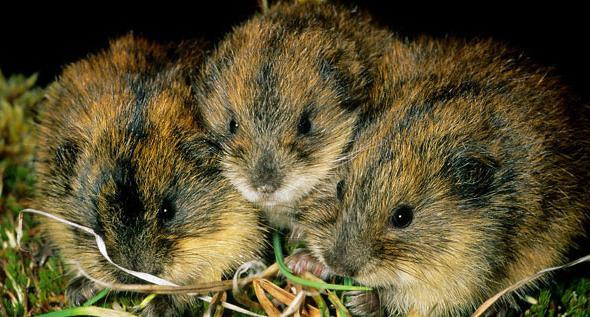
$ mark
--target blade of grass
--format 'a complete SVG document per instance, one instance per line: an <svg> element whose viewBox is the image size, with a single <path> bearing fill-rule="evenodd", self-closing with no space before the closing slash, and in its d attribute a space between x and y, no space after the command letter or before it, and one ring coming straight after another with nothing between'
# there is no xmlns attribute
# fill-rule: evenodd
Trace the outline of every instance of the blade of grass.
<svg viewBox="0 0 590 317"><path fill-rule="evenodd" d="M223 305L218 305L213 317L222 317L224 312L224 308ZM220 298L219 299L221 303L226 302L227 300L227 293L225 292L221 292L223 293L218 293Z"/></svg>
<svg viewBox="0 0 590 317"><path fill-rule="evenodd" d="M280 272L288 279L293 282L301 285L318 289L329 289L333 290L354 291L371 291L372 289L368 287L360 286L351 286L332 284L321 282L316 282L304 279L300 277L294 275L288 268L285 263L282 251L281 240L279 233L275 232L273 236L273 244L276 261L279 267Z"/></svg>
<svg viewBox="0 0 590 317"><path fill-rule="evenodd" d="M137 316L126 312L92 306L84 306L82 307L78 307L52 312L45 314L37 316L38 317L57 317L80 316L84 316L107 317L135 317Z"/></svg>
<svg viewBox="0 0 590 317"><path fill-rule="evenodd" d="M138 309L143 309L158 295L154 293L152 293L145 297L139 305L138 304Z"/></svg>
<svg viewBox="0 0 590 317"><path fill-rule="evenodd" d="M328 298L332 304L336 307L338 317L351 317L351 315L347 308L345 306L340 300L338 296L333 292L329 291L327 291L328 295Z"/></svg>
<svg viewBox="0 0 590 317"><path fill-rule="evenodd" d="M107 295L109 293L110 289L106 288L104 289L96 295L85 302L82 306L88 307L86 306L91 306Z"/></svg>
<svg viewBox="0 0 590 317"><path fill-rule="evenodd" d="M322 317L330 317L328 308L327 308L326 304L321 295L317 294L317 295L312 296L312 298L316 304L319 310Z"/></svg>

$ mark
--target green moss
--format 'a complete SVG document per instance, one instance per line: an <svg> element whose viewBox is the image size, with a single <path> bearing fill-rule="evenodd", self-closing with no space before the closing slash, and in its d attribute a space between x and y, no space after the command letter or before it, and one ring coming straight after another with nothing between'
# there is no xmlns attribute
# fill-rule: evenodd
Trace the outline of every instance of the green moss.
<svg viewBox="0 0 590 317"><path fill-rule="evenodd" d="M63 305L63 295L65 287L64 271L61 261L56 257L47 258L45 246L39 234L37 224L30 215L24 215L23 224L22 251L16 248L16 228L18 212L31 200L33 194L34 176L32 164L34 145L34 116L37 111L37 106L43 97L43 89L35 87L36 75L28 77L18 75L6 78L0 71L0 246L0 316L21 316L35 315Z"/></svg>
<svg viewBox="0 0 590 317"><path fill-rule="evenodd" d="M590 317L590 278L579 278L567 281L562 281L555 285L549 288L541 290L536 298L537 303L530 306L530 308L525 312L525 316L565 316Z"/></svg>
<svg viewBox="0 0 590 317"><path fill-rule="evenodd" d="M32 184L31 164L34 146L33 121L33 115L39 102L43 96L42 89L35 87L36 75L28 77L17 75L6 79L0 71L0 159L0 193L4 196L11 194L22 196L26 195Z"/></svg>

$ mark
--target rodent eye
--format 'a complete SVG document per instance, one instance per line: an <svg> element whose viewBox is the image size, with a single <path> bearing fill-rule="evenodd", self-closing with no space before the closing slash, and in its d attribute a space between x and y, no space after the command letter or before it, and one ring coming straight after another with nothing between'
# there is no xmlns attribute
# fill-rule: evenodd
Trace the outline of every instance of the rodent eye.
<svg viewBox="0 0 590 317"><path fill-rule="evenodd" d="M344 196L344 187L345 185L344 180L342 180L338 182L336 188L336 196L338 200L342 201Z"/></svg>
<svg viewBox="0 0 590 317"><path fill-rule="evenodd" d="M236 120L235 119L231 119L229 123L229 131L231 134L235 134L236 133L239 126Z"/></svg>
<svg viewBox="0 0 590 317"><path fill-rule="evenodd" d="M309 117L309 113L305 112L301 115L297 128L299 136L300 135L304 135L310 132L312 125Z"/></svg>
<svg viewBox="0 0 590 317"><path fill-rule="evenodd" d="M170 220L174 217L176 213L176 209L170 201L166 200L164 200L160 206L158 212L158 217L161 221L166 222Z"/></svg>
<svg viewBox="0 0 590 317"><path fill-rule="evenodd" d="M390 226L397 228L406 228L411 224L413 220L414 208L410 206L406 205L401 205L393 210L389 220Z"/></svg>

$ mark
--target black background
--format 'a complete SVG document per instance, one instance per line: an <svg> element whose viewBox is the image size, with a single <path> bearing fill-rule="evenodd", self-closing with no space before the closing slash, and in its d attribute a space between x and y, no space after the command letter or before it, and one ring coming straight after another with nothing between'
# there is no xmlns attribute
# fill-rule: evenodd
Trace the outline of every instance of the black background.
<svg viewBox="0 0 590 317"><path fill-rule="evenodd" d="M41 85L45 85L53 80L63 66L107 46L109 39L131 31L158 41L171 41L197 37L216 42L233 27L259 10L256 0L237 1L198 1L179 3L165 1L154 4L148 2L129 4L124 7L120 4L79 2L66 5L45 4L41 6L30 3L22 4L18 7L9 7L5 0L0 6L0 70L6 75L13 73L31 74L39 71ZM448 35L469 38L482 38L493 37L523 51L539 63L556 68L559 75L582 95L588 97L590 63L586 46L590 37L587 12L581 4L576 6L560 2L548 4L535 3L530 5L505 2L458 4L440 3L436 5L420 2L401 5L396 1L341 1L347 3L357 3L359 7L368 11L382 24L387 25L403 36L427 35L440 36Z"/></svg>

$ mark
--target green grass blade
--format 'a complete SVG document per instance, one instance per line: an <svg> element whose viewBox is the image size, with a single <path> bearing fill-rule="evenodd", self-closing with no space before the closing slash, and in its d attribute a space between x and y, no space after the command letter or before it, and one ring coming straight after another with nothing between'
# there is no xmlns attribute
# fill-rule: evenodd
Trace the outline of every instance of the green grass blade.
<svg viewBox="0 0 590 317"><path fill-rule="evenodd" d="M53 312L37 316L38 317L58 317L81 316L109 317L136 317L138 316L126 312L92 306L85 306L81 307L77 307Z"/></svg>
<svg viewBox="0 0 590 317"><path fill-rule="evenodd" d="M352 286L332 284L313 281L308 280L294 275L287 267L284 261L283 257L280 234L276 231L273 236L273 245L276 261L279 267L280 272L288 279L295 283L299 284L303 286L312 287L318 289L326 289L346 291L370 291L372 288L361 286Z"/></svg>
<svg viewBox="0 0 590 317"><path fill-rule="evenodd" d="M150 295L146 296L138 306L139 309L143 309L158 295L156 294L148 294Z"/></svg>
<svg viewBox="0 0 590 317"><path fill-rule="evenodd" d="M96 295L85 302L82 306L86 306L84 307L90 306L94 304L104 297L109 293L110 289L106 288L104 289Z"/></svg>
<svg viewBox="0 0 590 317"><path fill-rule="evenodd" d="M312 296L312 298L315 302L319 310L322 317L330 317L328 308L325 302L320 294L316 294L318 295Z"/></svg>

